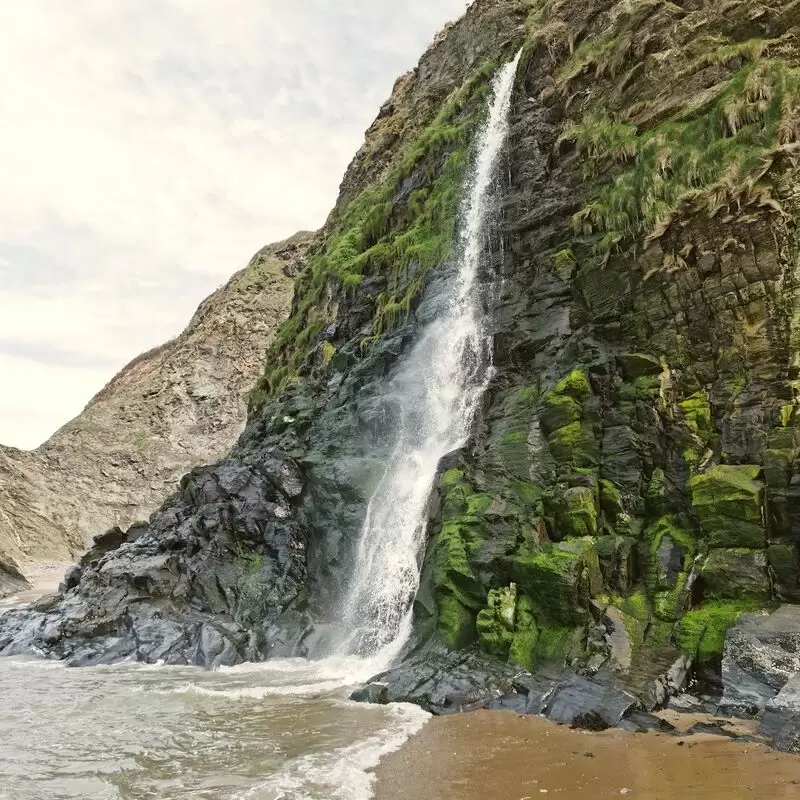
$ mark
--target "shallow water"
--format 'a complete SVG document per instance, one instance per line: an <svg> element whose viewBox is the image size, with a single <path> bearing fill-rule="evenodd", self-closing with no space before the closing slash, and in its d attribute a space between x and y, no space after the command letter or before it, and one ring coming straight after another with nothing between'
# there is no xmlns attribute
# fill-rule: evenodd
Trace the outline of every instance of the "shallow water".
<svg viewBox="0 0 800 800"><path fill-rule="evenodd" d="M428 715L413 706L376 707L349 702L347 685L367 676L368 664L353 658L312 664L297 660L208 672L200 669L130 665L73 670L55 662L0 658L0 799L5 800L129 800L190 798L208 800L267 800L311 798L365 800L371 796L372 776L366 771L423 726Z"/></svg>

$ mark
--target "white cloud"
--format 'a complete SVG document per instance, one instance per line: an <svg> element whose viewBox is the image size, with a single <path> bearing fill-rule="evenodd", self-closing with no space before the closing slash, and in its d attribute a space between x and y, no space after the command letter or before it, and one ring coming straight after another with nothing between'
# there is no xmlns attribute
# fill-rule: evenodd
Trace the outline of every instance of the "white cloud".
<svg viewBox="0 0 800 800"><path fill-rule="evenodd" d="M387 0L297 0L239 0L235 5L215 0L94 0L30 0L0 5L0 163L4 164L0 200L0 443L33 447L78 410L115 370L139 352L173 335L186 323L198 302L244 263L263 244L320 224L332 205L342 173L398 74L411 66L442 23L464 11L463 0L415 0L413 7Z"/></svg>

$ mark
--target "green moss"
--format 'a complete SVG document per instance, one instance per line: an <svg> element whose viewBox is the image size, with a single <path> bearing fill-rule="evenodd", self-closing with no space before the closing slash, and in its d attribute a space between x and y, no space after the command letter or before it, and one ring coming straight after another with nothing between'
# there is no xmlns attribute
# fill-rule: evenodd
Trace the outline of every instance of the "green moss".
<svg viewBox="0 0 800 800"><path fill-rule="evenodd" d="M565 248L554 253L552 260L553 266L560 277L565 281L569 281L577 265L577 261L573 252L570 248Z"/></svg>
<svg viewBox="0 0 800 800"><path fill-rule="evenodd" d="M676 578L675 584L672 588L656 592L653 598L653 613L658 619L668 622L675 622L679 620L685 609L688 601L687 583L689 578L685 573L681 573Z"/></svg>
<svg viewBox="0 0 800 800"><path fill-rule="evenodd" d="M440 478L440 486L445 489L460 485L464 482L465 474L463 470L455 468L445 471Z"/></svg>
<svg viewBox="0 0 800 800"><path fill-rule="evenodd" d="M762 509L764 485L758 478L762 467L747 465L723 465L714 467L690 480L689 485L694 511L700 522L703 533L712 547L735 547L760 548L765 546L765 532L762 520Z"/></svg>
<svg viewBox="0 0 800 800"><path fill-rule="evenodd" d="M666 477L663 469L656 467L651 475L647 490L645 499L647 512L652 517L660 516L664 511L666 487Z"/></svg>
<svg viewBox="0 0 800 800"><path fill-rule="evenodd" d="M320 331L332 321L336 306L329 301L339 288L346 292L360 286L365 276L379 274L385 279L386 289L376 300L372 334L363 341L368 345L410 314L424 287L427 273L448 258L452 249L461 190L472 134L485 113L484 92L495 66L488 62L479 66L462 86L443 105L435 120L420 133L383 181L364 190L347 205L337 219L323 249L310 257L308 266L297 280L292 315L279 329L267 357L268 368L251 396L251 411L256 411L304 371ZM400 189L412 174L425 184L405 197Z"/></svg>
<svg viewBox="0 0 800 800"><path fill-rule="evenodd" d="M646 596L643 591L638 591L625 598L616 600L614 604L624 613L633 618L646 627L650 618L650 611L648 601Z"/></svg>
<svg viewBox="0 0 800 800"><path fill-rule="evenodd" d="M704 212L712 216L732 203L779 207L770 194L766 175L782 145L796 142L796 127L791 124L791 117L800 102L800 72L778 61L764 61L741 68L715 100L683 121L667 121L650 130L634 130L595 109L564 133L593 164L597 174L622 161L625 168L616 171L615 179L601 187L592 201L573 218L575 228L586 235L599 234L601 251L648 236L662 236L672 221L683 214ZM580 60L567 72L570 76Z"/></svg>
<svg viewBox="0 0 800 800"><path fill-rule="evenodd" d="M678 404L683 413L686 424L690 431L703 441L707 442L713 430L710 405L708 395L704 392L698 392Z"/></svg>
<svg viewBox="0 0 800 800"><path fill-rule="evenodd" d="M580 655L583 651L584 630L579 627L567 627L555 625L547 625L540 628L534 648L532 666L561 665Z"/></svg>
<svg viewBox="0 0 800 800"><path fill-rule="evenodd" d="M625 628L633 656L640 650L644 643L646 623L641 621L635 617L620 611L620 618Z"/></svg>
<svg viewBox="0 0 800 800"><path fill-rule="evenodd" d="M432 561L431 584L441 617L441 604L444 599L452 607L448 613L457 621L460 615L453 616L454 600L473 615L473 628L475 614L487 605L487 589L474 570L472 560L487 539L486 516L494 500L489 494L475 492L462 469L454 468L445 472L440 479L440 489L442 493L441 522L431 542Z"/></svg>
<svg viewBox="0 0 800 800"><path fill-rule="evenodd" d="M521 589L533 602L540 624L549 621L562 625L569 625L585 620L588 600L601 589L602 581L596 544L593 539L584 539L547 546L542 552L522 552L513 557L509 566L512 577Z"/></svg>
<svg viewBox="0 0 800 800"><path fill-rule="evenodd" d="M584 436L583 428L580 422L575 422L557 429L553 432L548 439L548 445L552 455L558 461L564 463L573 463L579 460L577 457L580 451Z"/></svg>
<svg viewBox="0 0 800 800"><path fill-rule="evenodd" d="M583 370L575 369L567 376L560 381L555 387L554 392L559 395L568 395L578 400L582 400L591 394L591 388L587 374Z"/></svg>
<svg viewBox="0 0 800 800"><path fill-rule="evenodd" d="M558 538L579 538L596 536L598 532L598 512L594 493L589 487L576 487L566 491L563 496L563 502L557 515Z"/></svg>
<svg viewBox="0 0 800 800"><path fill-rule="evenodd" d="M515 630L508 657L509 662L528 669L532 669L539 636L538 627L536 621L534 604L530 598L523 594L518 596L515 614Z"/></svg>
<svg viewBox="0 0 800 800"><path fill-rule="evenodd" d="M476 493L469 495L467 501L467 509L466 514L471 517L484 515L493 506L493 500L492 496L484 493Z"/></svg>
<svg viewBox="0 0 800 800"><path fill-rule="evenodd" d="M543 403L543 411L540 417L540 423L544 431L548 434L558 429L580 421L582 411L581 405L574 397L550 391L545 397Z"/></svg>
<svg viewBox="0 0 800 800"><path fill-rule="evenodd" d="M438 612L437 623L437 633L450 648L459 649L469 646L477 639L476 626L474 613L463 605L458 599L450 595L445 594L438 598L437 607Z"/></svg>
<svg viewBox="0 0 800 800"><path fill-rule="evenodd" d="M651 405L657 399L660 393L661 385L659 378L651 376L641 376L634 379L632 382L624 384L619 388L618 394L620 401L627 401L631 402L642 401Z"/></svg>
<svg viewBox="0 0 800 800"><path fill-rule="evenodd" d="M620 490L612 481L605 479L599 479L600 500L600 504L603 511L613 519L624 512L624 505Z"/></svg>
<svg viewBox="0 0 800 800"><path fill-rule="evenodd" d="M688 572L691 568L697 549L697 542L694 534L679 525L675 517L665 516L647 528L644 535L647 546L647 567L645 575L645 585L652 602L653 615L661 620L674 622L679 618L688 600L687 594ZM681 565L670 564L661 565L660 550L666 544L677 549L681 556ZM671 571L677 566L679 570L676 574ZM666 552L673 553L674 549Z"/></svg>
<svg viewBox="0 0 800 800"><path fill-rule="evenodd" d="M515 584L511 586L490 591L488 597L488 606L479 613L477 619L477 627L479 642L481 649L488 654L504 660L508 657L514 638L516 615L517 592Z"/></svg>
<svg viewBox="0 0 800 800"><path fill-rule="evenodd" d="M326 340L322 345L322 361L323 367L327 367L331 361L337 354L337 348L330 342Z"/></svg>
<svg viewBox="0 0 800 800"><path fill-rule="evenodd" d="M683 615L678 628L677 641L679 649L686 655L696 659L701 665L719 661L723 653L726 632L734 625L740 614L758 609L758 603L748 599L741 601L713 601L703 604L700 608L690 611Z"/></svg>
<svg viewBox="0 0 800 800"><path fill-rule="evenodd" d="M468 524L458 520L448 520L442 524L441 530L435 542L435 563L434 580L437 588L444 588L464 605L477 609L483 605L486 593L485 588L475 574L469 560L470 553L475 549L475 534Z"/></svg>

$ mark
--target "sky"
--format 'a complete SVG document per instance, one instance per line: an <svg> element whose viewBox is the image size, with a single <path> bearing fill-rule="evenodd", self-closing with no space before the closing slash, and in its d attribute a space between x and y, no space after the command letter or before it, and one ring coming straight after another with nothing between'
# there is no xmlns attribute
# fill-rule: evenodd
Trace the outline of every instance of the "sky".
<svg viewBox="0 0 800 800"><path fill-rule="evenodd" d="M465 0L293 0L73 0L29 0L0 4L0 328L0 444L33 449L73 416L129 359L181 332L201 300L221 285L263 245L321 225L334 202L342 175L398 75L411 68L442 25L465 11Z"/></svg>

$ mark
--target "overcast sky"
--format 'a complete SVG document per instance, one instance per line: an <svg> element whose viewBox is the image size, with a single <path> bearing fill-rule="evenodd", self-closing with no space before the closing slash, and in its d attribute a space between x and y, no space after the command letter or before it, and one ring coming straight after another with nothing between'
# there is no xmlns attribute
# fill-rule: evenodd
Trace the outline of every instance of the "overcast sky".
<svg viewBox="0 0 800 800"><path fill-rule="evenodd" d="M438 29L464 11L465 0L235 0L28 0L0 4L0 415L0 444L34 448L71 417L131 358L181 331L200 301L246 263L260 246L321 224L332 205L345 168L397 76L413 66Z"/></svg>

